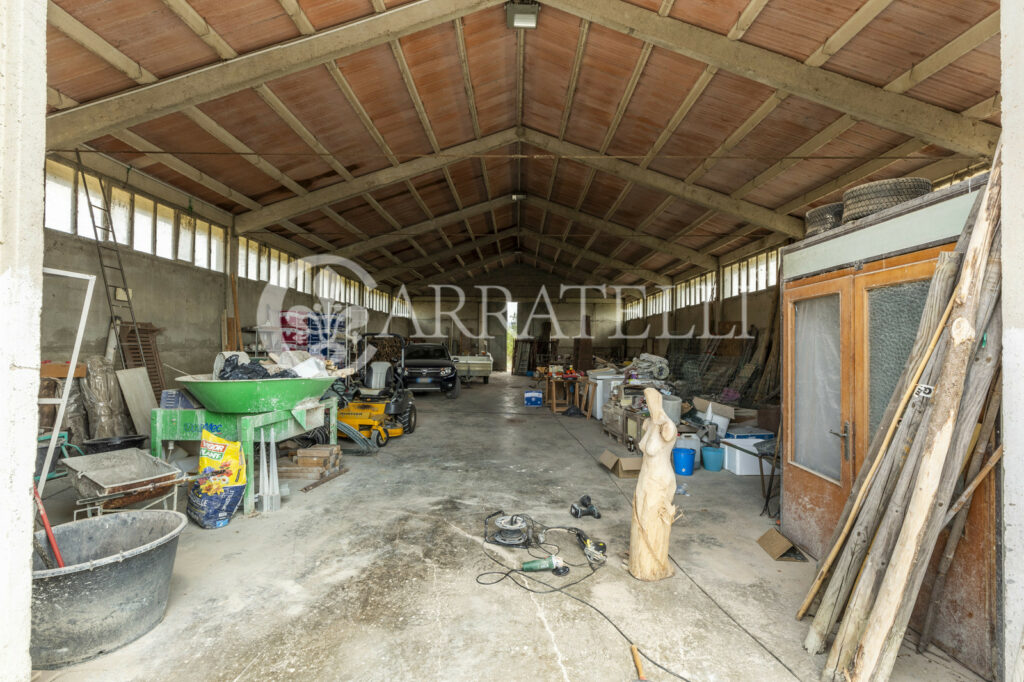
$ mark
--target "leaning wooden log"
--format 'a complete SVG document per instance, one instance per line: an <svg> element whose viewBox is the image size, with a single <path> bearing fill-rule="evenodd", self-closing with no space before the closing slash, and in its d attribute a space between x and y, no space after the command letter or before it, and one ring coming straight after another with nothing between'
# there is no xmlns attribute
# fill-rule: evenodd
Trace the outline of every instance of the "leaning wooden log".
<svg viewBox="0 0 1024 682"><path fill-rule="evenodd" d="M864 629L905 516L925 439L920 436L921 425L929 423L933 408L925 396L915 396L900 426L900 441L884 456L900 464L893 476L894 482L880 510L882 515L875 530L869 534L856 533L855 538L866 546L867 555L861 558L862 563L850 565L847 570L855 581L855 587L848 599L839 629L832 646L822 674L822 680L842 680L842 671L852 658ZM949 334L947 330L940 339L936 352L922 376L922 383L932 385L938 377L945 354Z"/></svg>
<svg viewBox="0 0 1024 682"><path fill-rule="evenodd" d="M649 388L644 391L651 417L645 421L639 447L644 455L633 500L629 558L629 571L637 579L648 581L660 580L672 576L674 569L668 558L670 530L675 518L676 507L672 504L675 494L676 482L670 456L676 440L676 424L663 412L661 392Z"/></svg>
<svg viewBox="0 0 1024 682"><path fill-rule="evenodd" d="M971 481L961 495L950 507L945 518L945 525L948 525L963 508L968 505L975 491L989 474L992 472L1003 456L1003 446L999 445L984 466Z"/></svg>
<svg viewBox="0 0 1024 682"><path fill-rule="evenodd" d="M873 480L881 463L881 457L876 456L869 466L865 467L867 471L853 500L845 514L845 518L827 556L820 566L813 583L796 615L797 620L801 620L807 612L828 575L851 530ZM898 417L902 415L911 398L925 368L935 349L953 307L953 302L951 298L934 332L901 398L893 418L880 445L879 451L883 452L888 449L899 423Z"/></svg>
<svg viewBox="0 0 1024 682"><path fill-rule="evenodd" d="M918 468L926 441L924 428L915 440L907 456L897 484L887 504L883 518L871 542L870 550L857 578L856 586L847 606L841 625L829 654L822 678L826 680L842 679L842 672L850 663L865 631L903 526L910 499L917 485ZM922 384L937 385L944 362L944 350L933 357L934 361L922 378ZM998 292L991 286L984 286L980 307L982 317L990 315L998 299ZM958 420L955 433L957 438L973 432L977 414L967 410L962 423ZM932 404L920 422L927 425L932 421ZM988 386L977 382L977 393L981 398ZM951 332L947 328L939 345L944 348ZM986 277L986 284L995 284L991 277ZM963 443L961 447L965 453L969 443Z"/></svg>
<svg viewBox="0 0 1024 682"><path fill-rule="evenodd" d="M940 515L945 511L941 493L943 474L964 394L966 375L974 353L979 331L976 325L982 286L990 250L1000 222L1000 199L1001 149L997 149L990 178L985 191L985 202L978 216L954 298L954 308L951 317L951 342L943 366L942 376L935 389L933 417L927 427L924 449L914 491L898 541L870 617L870 621L847 673L851 681L885 679L891 671L919 585L914 585L918 564L927 565L930 527L938 503Z"/></svg>
<svg viewBox="0 0 1024 682"><path fill-rule="evenodd" d="M846 603L877 527L888 505L888 498L900 473L907 442L913 438L914 430L909 429L913 420L906 418L915 411L911 405L901 416L897 411L915 376L917 367L931 358L925 354L934 348L930 340L943 330L941 324L959 270L960 254L950 252L941 254L931 283L914 345L881 424L899 423L898 429L886 451L873 459L879 462L870 481L862 480L858 490L865 490L861 513L855 517L847 540L831 567L831 574L804 644L806 650L815 654L824 651L827 637L832 631ZM878 429L873 446L879 449L883 444L884 429ZM847 502L848 512L853 500L852 493ZM862 466L861 475L869 469ZM931 355L944 356L942 351Z"/></svg>
<svg viewBox="0 0 1024 682"><path fill-rule="evenodd" d="M975 448L964 479L968 483L959 500L951 506L947 516L953 515L953 524L949 532L930 592L929 604L917 646L918 652L924 652L930 644L935 615L944 595L946 578L960 542L966 523L974 490L983 478L979 473L982 467L982 460L995 425L995 421L1001 401L1001 381L998 376L993 384L986 407L985 415ZM998 460L994 455L989 461L988 471Z"/></svg>

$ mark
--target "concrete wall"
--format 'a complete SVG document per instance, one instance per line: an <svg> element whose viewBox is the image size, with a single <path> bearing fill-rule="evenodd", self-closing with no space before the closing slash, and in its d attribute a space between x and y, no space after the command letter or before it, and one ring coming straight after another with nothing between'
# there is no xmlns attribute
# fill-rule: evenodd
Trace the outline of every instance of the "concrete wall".
<svg viewBox="0 0 1024 682"><path fill-rule="evenodd" d="M32 672L29 654L33 504L29 492L32 486L33 444L37 435L37 408L33 399L39 389L39 318L42 282L43 167L45 142L46 70L46 4L32 0L6 0L0 4L0 196L0 315L9 329L0 336L0 364L3 374L0 391L0 545L3 549L0 565L0 676L14 682L28 681Z"/></svg>
<svg viewBox="0 0 1024 682"><path fill-rule="evenodd" d="M162 362L188 373L210 372L214 356L221 350L221 315L230 296L230 279L224 274L125 249L121 252L128 283L132 290L136 316L140 322L150 322L164 330L158 337L158 347ZM42 331L42 359L64 361L70 357L81 308L84 285L64 278L46 277L44 284ZM241 279L238 283L239 313L242 327L278 323L272 311L300 306L312 308L317 298L291 289L274 288L280 297L261 305L260 297L268 287L267 283ZM99 262L94 243L88 239L45 230L45 266L99 276ZM104 352L108 333L109 313L101 282L98 278L89 314L81 357ZM370 310L367 328L375 331L383 328L387 315ZM408 320L396 318L390 327L397 333L408 333ZM170 388L177 373L165 366L163 371L166 383ZM255 336L247 334L242 337L245 343L255 342Z"/></svg>
<svg viewBox="0 0 1024 682"><path fill-rule="evenodd" d="M158 348L163 362L189 373L210 372L213 357L221 348L221 312L224 308L226 278L223 274L124 249L122 255L127 281L132 290L135 312L139 322L150 322L164 330L158 337ZM81 357L103 353L106 345L110 317L99 271L99 258L93 242L87 239L46 230L44 264L48 267L96 275L97 283L88 318ZM42 330L42 355L45 360L64 361L70 356L82 303L82 285L63 278L47 277L44 283ZM243 281L239 292L241 309L245 312L247 288ZM164 367L164 376L169 386L175 373Z"/></svg>

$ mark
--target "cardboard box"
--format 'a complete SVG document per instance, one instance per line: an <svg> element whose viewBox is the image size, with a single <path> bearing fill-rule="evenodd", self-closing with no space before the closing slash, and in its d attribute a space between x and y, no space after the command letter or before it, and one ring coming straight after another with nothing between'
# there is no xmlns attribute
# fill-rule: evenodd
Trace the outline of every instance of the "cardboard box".
<svg viewBox="0 0 1024 682"><path fill-rule="evenodd" d="M715 402L709 401L703 398L695 397L693 400L693 405L698 411L702 415L706 413L709 406L712 406L712 411L716 416L727 417L731 422L736 416L734 407Z"/></svg>
<svg viewBox="0 0 1024 682"><path fill-rule="evenodd" d="M642 457L620 457L606 449L599 458L601 464L620 478L638 478L642 463Z"/></svg>
<svg viewBox="0 0 1024 682"><path fill-rule="evenodd" d="M759 538L758 543L773 560L778 561L807 561L807 559L799 549L790 541L777 530L772 528Z"/></svg>

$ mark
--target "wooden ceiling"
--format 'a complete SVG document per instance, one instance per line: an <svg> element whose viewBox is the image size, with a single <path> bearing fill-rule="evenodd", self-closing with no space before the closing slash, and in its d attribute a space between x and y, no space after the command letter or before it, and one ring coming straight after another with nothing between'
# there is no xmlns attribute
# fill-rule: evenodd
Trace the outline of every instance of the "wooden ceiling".
<svg viewBox="0 0 1024 682"><path fill-rule="evenodd" d="M116 3L95 0L49 0L49 147L55 152L95 149L233 214L235 231L298 254L333 253L356 259L381 281L414 285L463 280L519 262L578 280L665 285L802 235L805 210L840 198L844 187L909 174L942 180L986 166L999 134L999 4L994 0L629 0L545 0L535 30L509 30L503 4L495 0L144 0Z"/></svg>

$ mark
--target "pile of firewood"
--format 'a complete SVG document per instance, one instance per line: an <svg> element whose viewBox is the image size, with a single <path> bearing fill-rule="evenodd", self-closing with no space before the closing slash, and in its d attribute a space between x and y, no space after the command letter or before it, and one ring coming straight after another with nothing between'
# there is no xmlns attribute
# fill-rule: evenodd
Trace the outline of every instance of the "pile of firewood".
<svg viewBox="0 0 1024 682"><path fill-rule="evenodd" d="M941 531L952 524L942 555L919 648L928 646L937 603L941 603L944 579L962 534L973 491L999 460L1003 450L995 443L995 424L1000 402L1001 313L1000 308L1000 155L997 151L987 188L980 195L955 250L940 257L913 349L844 510L828 553L797 616L802 618L818 598L818 607L804 645L812 653L824 652L835 629L822 680L886 680L890 674ZM960 479L964 490L956 494Z"/></svg>

